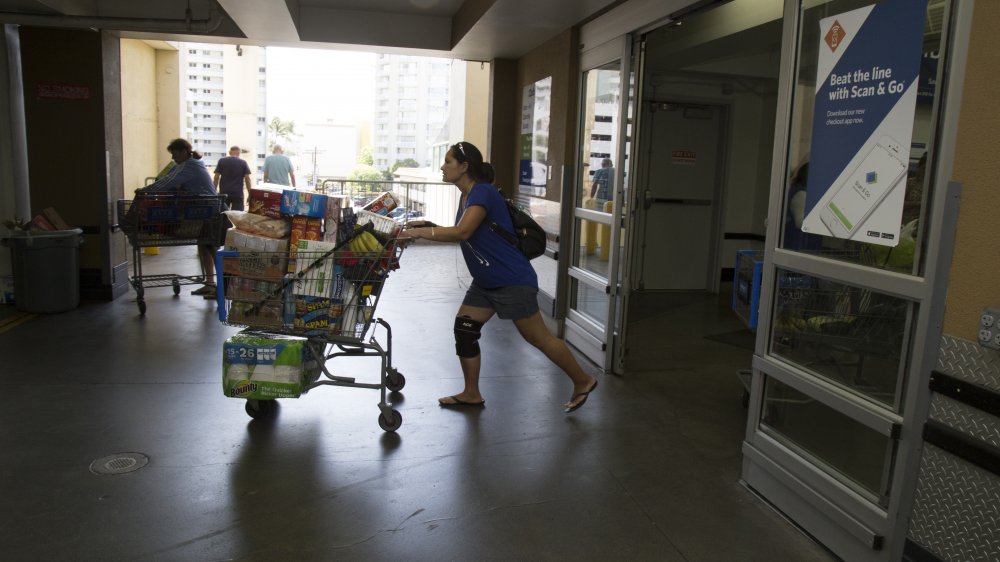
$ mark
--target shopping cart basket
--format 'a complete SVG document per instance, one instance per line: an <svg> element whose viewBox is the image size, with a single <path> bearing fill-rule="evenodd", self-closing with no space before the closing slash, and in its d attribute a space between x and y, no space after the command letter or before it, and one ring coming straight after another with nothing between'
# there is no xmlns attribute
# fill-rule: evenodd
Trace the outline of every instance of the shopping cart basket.
<svg viewBox="0 0 1000 562"><path fill-rule="evenodd" d="M402 424L402 416L387 399L387 390L394 392L404 388L406 378L392 364L392 332L389 323L374 316L389 272L397 269L403 246L382 231L376 247L366 235L368 246L358 245L357 236L341 244L302 240L287 253L226 251L219 252L217 262L219 317L223 323L244 327L255 334L298 337L305 351L301 361L301 378L290 393L267 394L268 381L250 376L224 377L224 387L228 396L246 399L246 411L252 418L268 417L275 408L274 398L296 397L317 387L327 385L380 390L378 423L384 431L395 431ZM335 357L377 356L380 360L379 381L365 382L332 373L326 364ZM384 329L384 346L376 337L377 325ZM372 226L362 230L367 234L375 232ZM392 234L398 228L393 221Z"/></svg>
<svg viewBox="0 0 1000 562"><path fill-rule="evenodd" d="M144 288L172 286L175 295L180 295L180 285L205 283L206 279L201 275L162 274L144 275L142 265L143 248L150 247L196 245L208 244L219 246L228 221L222 212L227 210L226 196L200 196L169 194L139 194L132 200L117 200L118 227L124 232L132 248L132 259L133 273L130 282L137 294L137 302L140 313L144 315L146 311Z"/></svg>

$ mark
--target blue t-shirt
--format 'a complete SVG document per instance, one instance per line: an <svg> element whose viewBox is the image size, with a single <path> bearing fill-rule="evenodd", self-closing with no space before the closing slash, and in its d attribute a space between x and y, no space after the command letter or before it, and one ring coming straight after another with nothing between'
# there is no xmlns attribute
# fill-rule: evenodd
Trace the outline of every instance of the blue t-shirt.
<svg viewBox="0 0 1000 562"><path fill-rule="evenodd" d="M602 200L609 200L609 189L612 185L614 180L614 167L604 167L595 171L593 177L593 182L597 184L597 189L594 198Z"/></svg>
<svg viewBox="0 0 1000 562"><path fill-rule="evenodd" d="M263 166L263 172L268 183L273 183L283 185L291 185L290 174L293 170L292 164L289 158L282 154L273 154L266 157Z"/></svg>
<svg viewBox="0 0 1000 562"><path fill-rule="evenodd" d="M483 206L486 210L486 217L469 239L460 244L467 266L475 282L483 288L490 289L512 286L529 286L537 288L537 276L529 261L516 247L499 234L490 230L489 224L493 222L513 235L514 229L503 197L493 185L486 183L480 183L473 186L466 198L465 207L459 208L456 218L456 224L460 221L465 209L471 206Z"/></svg>
<svg viewBox="0 0 1000 562"><path fill-rule="evenodd" d="M209 174L203 161L192 157L170 169L167 174L148 186L135 190L139 192L167 193L176 192L185 192L194 195L217 195L213 179Z"/></svg>

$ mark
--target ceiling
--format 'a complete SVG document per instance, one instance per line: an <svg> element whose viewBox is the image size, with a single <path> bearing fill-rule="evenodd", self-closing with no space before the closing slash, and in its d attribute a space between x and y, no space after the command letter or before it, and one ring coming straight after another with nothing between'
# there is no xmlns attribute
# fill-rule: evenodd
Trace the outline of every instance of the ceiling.
<svg viewBox="0 0 1000 562"><path fill-rule="evenodd" d="M450 57L468 60L490 60L498 58L517 58L571 27L616 4L622 0L0 0L0 22L28 25L117 31L124 37L161 40L235 43L251 45L344 49Z"/></svg>

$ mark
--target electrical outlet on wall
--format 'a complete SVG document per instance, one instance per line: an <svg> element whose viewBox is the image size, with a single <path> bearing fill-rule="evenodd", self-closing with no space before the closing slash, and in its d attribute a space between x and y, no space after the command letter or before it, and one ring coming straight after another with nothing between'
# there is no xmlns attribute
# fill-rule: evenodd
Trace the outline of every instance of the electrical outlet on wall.
<svg viewBox="0 0 1000 562"><path fill-rule="evenodd" d="M1000 350L1000 308L990 307L983 310L979 321L978 338L980 345L990 348Z"/></svg>

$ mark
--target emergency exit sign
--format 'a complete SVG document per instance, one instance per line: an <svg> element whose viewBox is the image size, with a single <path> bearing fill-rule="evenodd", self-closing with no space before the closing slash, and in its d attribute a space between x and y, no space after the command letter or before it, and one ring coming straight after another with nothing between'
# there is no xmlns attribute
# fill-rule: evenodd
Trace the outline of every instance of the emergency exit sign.
<svg viewBox="0 0 1000 562"><path fill-rule="evenodd" d="M695 164L697 159L697 155L695 151L687 150L672 150L671 155L673 164Z"/></svg>

